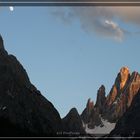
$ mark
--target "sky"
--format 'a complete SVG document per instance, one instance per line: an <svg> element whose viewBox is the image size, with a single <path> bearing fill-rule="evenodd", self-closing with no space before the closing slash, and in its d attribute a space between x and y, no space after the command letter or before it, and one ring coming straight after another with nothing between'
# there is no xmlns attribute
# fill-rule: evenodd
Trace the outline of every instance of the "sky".
<svg viewBox="0 0 140 140"><path fill-rule="evenodd" d="M122 66L128 66L131 72L136 71L140 72L139 54L140 50L140 7L9 7L0 7L0 33L3 37L6 50L11 54L15 55L27 71L31 82L35 85L48 100L51 101L60 114L62 118L68 113L71 108L76 107L79 113L81 114L85 107L89 97L95 102L96 102L97 91L102 84L106 87L106 95L108 94L112 86L119 71Z"/></svg>

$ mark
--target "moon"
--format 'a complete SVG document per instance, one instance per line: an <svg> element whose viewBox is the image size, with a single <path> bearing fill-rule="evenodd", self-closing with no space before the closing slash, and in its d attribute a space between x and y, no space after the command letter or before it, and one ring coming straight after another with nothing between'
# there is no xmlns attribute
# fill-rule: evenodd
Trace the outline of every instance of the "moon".
<svg viewBox="0 0 140 140"><path fill-rule="evenodd" d="M14 7L12 6L10 6L9 9L12 13L14 11Z"/></svg>

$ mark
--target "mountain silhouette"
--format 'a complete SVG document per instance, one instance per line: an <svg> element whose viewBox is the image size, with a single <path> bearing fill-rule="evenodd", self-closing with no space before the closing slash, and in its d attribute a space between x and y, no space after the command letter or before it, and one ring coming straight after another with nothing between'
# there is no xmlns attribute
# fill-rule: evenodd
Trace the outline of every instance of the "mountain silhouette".
<svg viewBox="0 0 140 140"><path fill-rule="evenodd" d="M4 47L4 45L2 37L0 35L0 136L56 136L58 131L62 130L62 124L61 119L59 114L52 104L52 103L48 101L45 97L43 97L39 90L37 90L35 86L31 83L27 74L25 70L18 60L17 60L15 56L11 55L8 54Z"/></svg>
<svg viewBox="0 0 140 140"><path fill-rule="evenodd" d="M122 67L117 75L114 83L110 91L106 96L105 86L103 85L100 86L97 92L97 98L95 103L90 99L88 99L86 106L80 116L76 108L72 108L66 116L62 120L59 114L51 102L46 99L35 86L31 83L26 71L20 63L15 56L8 54L4 47L4 43L2 38L0 35L0 133L0 137L31 137L38 136L42 137L48 136L46 137L59 136L57 137L65 136L69 137L74 136L78 137L81 136L97 136L97 134L101 134L101 136L108 134L110 134L106 136L139 136L140 128L139 124L140 122L140 102L139 104L140 96L140 74L135 71L131 73L128 67Z"/></svg>

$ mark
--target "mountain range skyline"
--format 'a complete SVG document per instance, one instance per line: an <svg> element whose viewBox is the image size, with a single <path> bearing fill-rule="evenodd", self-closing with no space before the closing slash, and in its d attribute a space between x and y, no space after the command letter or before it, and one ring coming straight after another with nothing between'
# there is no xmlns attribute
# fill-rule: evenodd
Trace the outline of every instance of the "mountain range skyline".
<svg viewBox="0 0 140 140"><path fill-rule="evenodd" d="M28 75L26 71L22 65L14 55L10 54L5 50L3 38L0 36L0 88L0 119L1 125L0 129L1 133L1 136L23 136L21 137L30 136L49 136L53 137L57 136L68 137L74 136L72 137L83 136L84 138L91 137L113 137L117 136L122 137L135 136L135 137L139 136L139 126L137 122L139 122L139 112L140 106L139 102L140 92L140 74L135 71L131 73L128 67L122 67L117 75L114 83L109 93L106 96L105 86L101 85L97 93L97 99L95 103L89 99L88 100L85 108L81 114L79 114L76 108L71 108L67 115L63 118L61 118L59 113L53 104L46 98L42 94L31 82ZM133 125L133 127L130 126Z"/></svg>
<svg viewBox="0 0 140 140"><path fill-rule="evenodd" d="M96 97L97 91L102 84L106 87L106 93L109 93L117 73L122 66L128 66L131 72L135 70L140 71L140 67L138 65L140 47L139 46L139 34L135 32L139 28L137 18L133 15L139 16L139 8L134 8L132 15L129 16L134 18L134 23L132 23L132 18L127 17L126 14L125 7L123 10L118 7L120 10L114 10L109 18L108 14L112 12L104 7L98 9L98 7L86 8L80 13L81 8L75 9L64 8L38 7L14 7L14 11L10 12L8 8L4 7L0 12L1 24L0 31L5 41L5 45L8 52L15 55L24 66L30 76L30 79L43 94L46 98L50 100L59 111L62 117L64 117L72 107L76 107L79 113L81 114L86 105L88 98L90 98L96 102ZM99 21L101 27L102 31L109 31L107 35L117 35L111 27L117 27L115 31L119 31L123 27L127 32L121 42L111 37L107 38L94 30L94 27L98 28L97 24ZM86 23L84 17L91 17L93 13L93 19L92 21L88 18ZM68 21L70 14L74 12L74 19L73 16ZM105 13L104 16L97 15L97 13ZM119 20L115 15L119 11ZM89 33L88 25L93 30ZM59 10L58 15L54 13ZM64 102L65 106L61 104Z"/></svg>

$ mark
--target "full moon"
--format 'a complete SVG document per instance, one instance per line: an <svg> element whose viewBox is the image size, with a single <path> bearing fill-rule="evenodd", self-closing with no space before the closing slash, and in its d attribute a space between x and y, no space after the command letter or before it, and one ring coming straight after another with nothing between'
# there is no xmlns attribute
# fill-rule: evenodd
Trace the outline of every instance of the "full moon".
<svg viewBox="0 0 140 140"><path fill-rule="evenodd" d="M14 7L12 6L9 7L10 11L14 11Z"/></svg>

